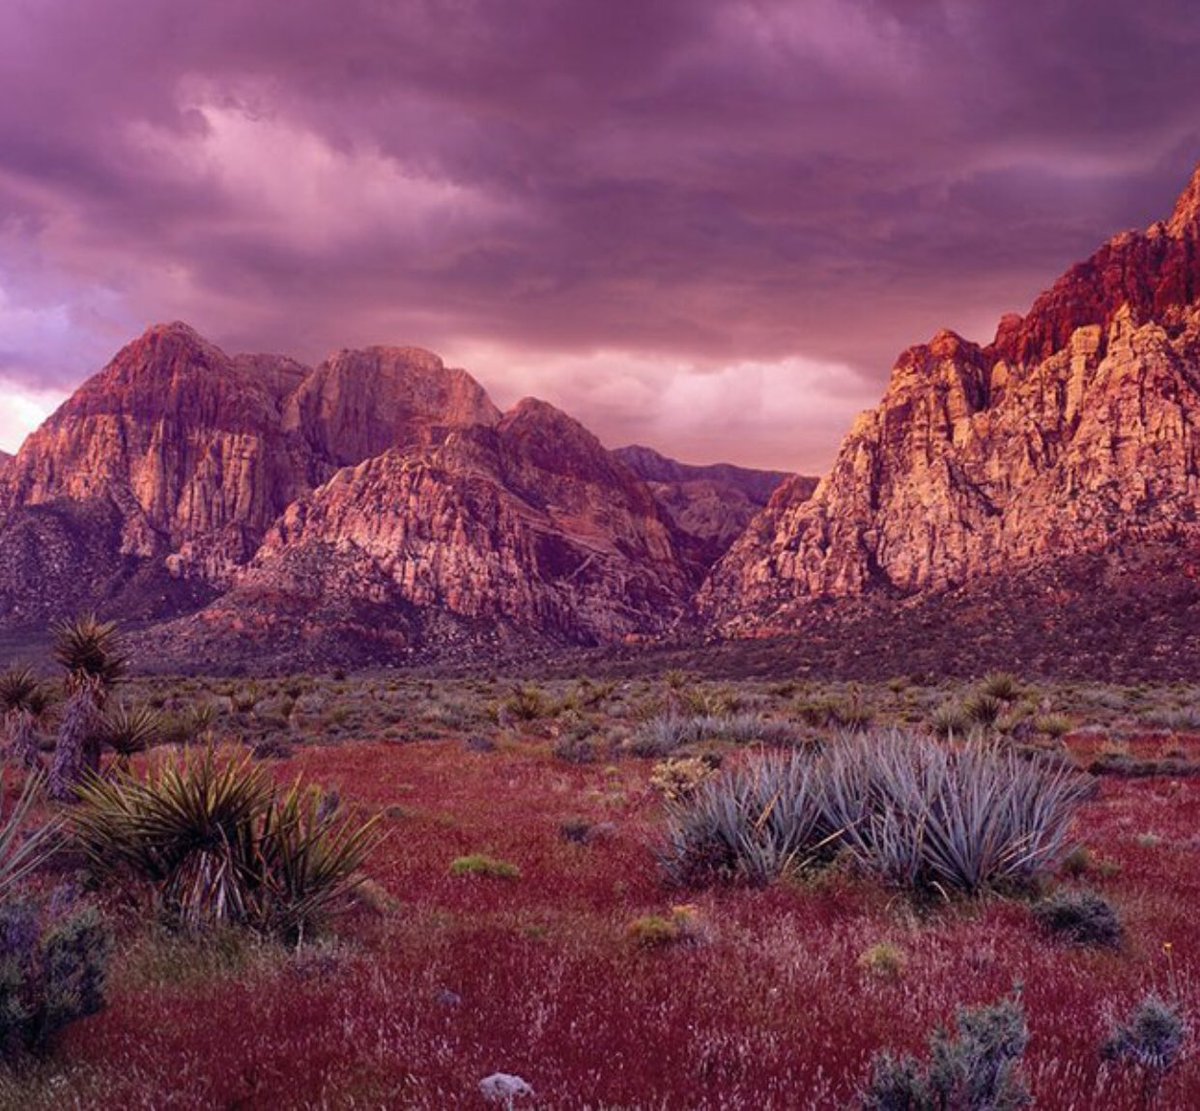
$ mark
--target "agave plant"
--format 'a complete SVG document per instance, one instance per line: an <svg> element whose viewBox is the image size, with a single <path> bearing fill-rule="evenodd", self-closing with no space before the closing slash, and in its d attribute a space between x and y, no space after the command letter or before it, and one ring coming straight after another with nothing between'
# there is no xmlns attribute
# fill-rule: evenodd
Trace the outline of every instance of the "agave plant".
<svg viewBox="0 0 1200 1111"><path fill-rule="evenodd" d="M200 929L224 923L247 926L276 935L297 938L321 921L358 882L357 871L376 840L374 819L360 825L322 806L322 796L297 784L281 797L268 773L249 758L222 760L211 746L198 757L191 754L163 762L142 780L124 769L107 779L91 777L79 790L82 805L72 820L77 841L97 873L148 884L163 915L185 929Z"/></svg>

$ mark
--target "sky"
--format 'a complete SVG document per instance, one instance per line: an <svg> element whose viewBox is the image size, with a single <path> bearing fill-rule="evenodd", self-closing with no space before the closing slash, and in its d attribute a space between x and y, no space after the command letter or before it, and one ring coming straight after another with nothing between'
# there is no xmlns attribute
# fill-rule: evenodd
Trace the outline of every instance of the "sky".
<svg viewBox="0 0 1200 1111"><path fill-rule="evenodd" d="M944 326L986 342L1003 312L1025 310L1037 291L1115 232L1166 217L1200 155L1200 6L1192 0L635 0L104 0L3 0L0 4L0 447L9 450L70 391L151 323L181 319L230 351L276 351L315 363L335 349L379 343L422 345L474 373L502 406L533 393L573 413L610 445L645 442L679 458L823 472L856 412L876 404L898 352Z"/></svg>

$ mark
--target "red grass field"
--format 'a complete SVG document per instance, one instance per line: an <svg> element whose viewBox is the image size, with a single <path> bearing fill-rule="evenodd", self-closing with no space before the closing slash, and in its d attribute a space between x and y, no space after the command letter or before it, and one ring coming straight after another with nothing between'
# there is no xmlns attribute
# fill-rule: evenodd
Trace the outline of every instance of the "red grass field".
<svg viewBox="0 0 1200 1111"><path fill-rule="evenodd" d="M144 1108L479 1107L478 1080L497 1070L520 1074L537 1090L532 1106L551 1108L835 1108L852 1105L876 1049L923 1050L928 1033L961 1006L994 1001L1020 987L1032 1034L1026 1067L1038 1108L1143 1107L1143 1077L1102 1061L1098 1051L1114 1015L1123 1014L1150 988L1177 991L1192 1014L1198 999L1193 967L1200 944L1200 781L1107 780L1082 815L1080 833L1100 865L1083 880L1117 904L1130 931L1129 946L1117 953L1072 950L1042 937L1025 904L995 900L918 913L903 899L865 880L833 876L765 891L723 890L688 896L662 887L651 851L661 808L646 784L649 763L627 759L612 767L564 765L537 742L512 743L486 754L446 741L304 749L278 769L282 778L302 773L369 811L384 811L388 838L371 860L375 908L359 908L337 925L337 940L293 957L236 954L222 963L178 943L165 955L131 932L127 952L118 947L108 1010L69 1029L55 1059L20 1087L23 1106ZM639 949L626 934L629 921L684 901L696 904L706 937L698 944ZM1157 1107L1200 1107L1200 1065L1190 1053L1161 1086ZM481 851L520 866L519 879L451 876L452 858ZM860 954L882 940L898 945L909 958L902 974L888 979L859 966ZM563 840L558 827L570 817L614 824L610 835L585 846Z"/></svg>

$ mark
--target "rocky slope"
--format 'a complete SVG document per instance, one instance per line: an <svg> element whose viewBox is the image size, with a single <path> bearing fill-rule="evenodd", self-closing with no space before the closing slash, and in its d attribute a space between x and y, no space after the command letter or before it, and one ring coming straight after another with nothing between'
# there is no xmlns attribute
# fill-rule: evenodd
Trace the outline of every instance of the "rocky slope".
<svg viewBox="0 0 1200 1111"><path fill-rule="evenodd" d="M785 480L794 479L802 496L815 490L817 479L773 471L762 471L721 464L699 466L680 463L648 447L633 445L612 452L647 484L680 534L684 550L694 564L706 570L720 558Z"/></svg>
<svg viewBox="0 0 1200 1111"><path fill-rule="evenodd" d="M798 622L813 599L879 593L899 596L942 589L1124 544L1167 540L1194 549L1200 541L1200 264L1200 169L1167 222L1117 237L1038 298L1025 318L1005 317L992 344L982 348L946 331L901 355L880 406L856 420L831 470L810 499L786 483L714 570L698 596L701 610L727 632L784 630Z"/></svg>
<svg viewBox="0 0 1200 1111"><path fill-rule="evenodd" d="M361 642L355 658L405 658L452 644L595 643L663 634L686 620L690 597L707 567L692 558L693 535L672 520L646 483L572 418L532 398L502 414L471 376L416 348L379 348L339 352L315 369L272 355L229 356L181 323L151 328L73 395L0 470L0 622L32 625L87 606L165 624L140 634L142 646L162 661L188 662L207 653L210 662L267 651L283 658ZM740 504L776 477L720 470L719 476Z"/></svg>

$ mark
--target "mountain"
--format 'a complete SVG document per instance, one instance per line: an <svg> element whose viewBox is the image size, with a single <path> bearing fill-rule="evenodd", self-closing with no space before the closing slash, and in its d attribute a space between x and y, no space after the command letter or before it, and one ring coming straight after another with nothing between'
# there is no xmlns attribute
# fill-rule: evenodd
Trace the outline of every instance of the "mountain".
<svg viewBox="0 0 1200 1111"><path fill-rule="evenodd" d="M725 633L761 633L801 627L817 601L870 595L905 598L1008 579L1077 557L1103 555L1117 567L1142 545L1171 545L1183 563L1200 549L1200 168L1167 221L1115 237L1036 299L1028 315L1004 317L991 344L981 347L946 330L901 354L879 407L856 420L832 467L810 498L784 484L712 571L697 597L700 611Z"/></svg>
<svg viewBox="0 0 1200 1111"><path fill-rule="evenodd" d="M505 644L602 643L663 635L687 623L691 595L716 554L698 562L695 537L677 523L647 483L579 423L546 403L529 398L503 414L471 376L421 349L376 347L336 353L315 369L272 355L228 355L184 324L153 326L79 389L0 468L0 624L33 625L92 605L145 624L138 645L163 665L218 664L238 657L400 659ZM714 472L740 506L777 477L719 467ZM656 455L662 467L681 466Z"/></svg>
<svg viewBox="0 0 1200 1111"><path fill-rule="evenodd" d="M747 469L728 464L692 465L677 462L648 447L632 445L613 451L614 455L647 484L681 536L684 549L694 564L706 570L724 553L785 480L795 480L802 491L812 492L818 480L781 472Z"/></svg>

